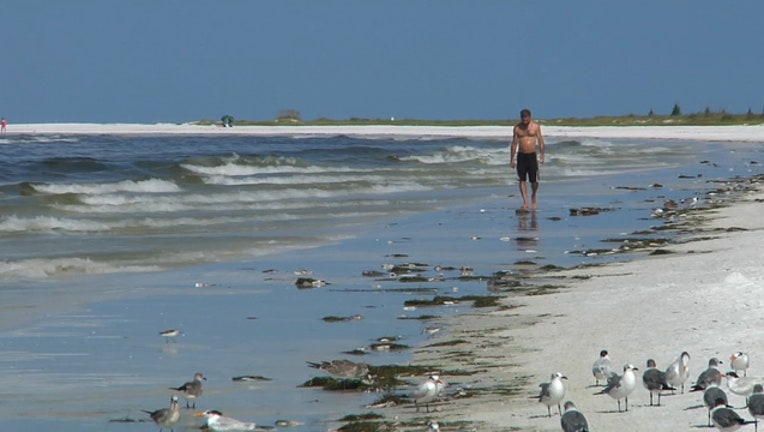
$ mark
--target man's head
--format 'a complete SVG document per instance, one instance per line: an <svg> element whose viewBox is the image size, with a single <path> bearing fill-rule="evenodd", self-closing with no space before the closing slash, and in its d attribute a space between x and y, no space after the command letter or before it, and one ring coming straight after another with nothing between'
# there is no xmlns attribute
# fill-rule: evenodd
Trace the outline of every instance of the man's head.
<svg viewBox="0 0 764 432"><path fill-rule="evenodd" d="M521 121L526 124L530 123L531 117L531 111L528 109L524 109L520 111Z"/></svg>

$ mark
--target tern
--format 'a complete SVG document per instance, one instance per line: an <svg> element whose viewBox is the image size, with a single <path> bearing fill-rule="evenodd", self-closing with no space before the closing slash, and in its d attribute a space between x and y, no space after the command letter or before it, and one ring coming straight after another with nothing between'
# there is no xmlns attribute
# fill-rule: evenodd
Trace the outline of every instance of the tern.
<svg viewBox="0 0 764 432"><path fill-rule="evenodd" d="M255 422L245 422L229 417L224 416L220 411L214 410L208 410L206 411L194 414L197 417L205 417L205 421L207 428L215 432L254 431L258 429Z"/></svg>
<svg viewBox="0 0 764 432"><path fill-rule="evenodd" d="M439 377L438 375L432 374L425 382L418 386L410 396L414 401L417 413L419 410L419 404L425 404L427 413L429 413L429 403L437 398L444 385L443 381Z"/></svg>
<svg viewBox="0 0 764 432"><path fill-rule="evenodd" d="M593 363L592 368L592 372L595 378L595 385L599 387L599 380L605 380L609 377L612 372L611 364L611 360L609 356L608 351L603 349L600 352L599 358Z"/></svg>
<svg viewBox="0 0 764 432"><path fill-rule="evenodd" d="M747 370L749 367L749 354L739 351L734 353L730 357L730 366L732 370L739 374L742 372L743 376L747 376Z"/></svg>

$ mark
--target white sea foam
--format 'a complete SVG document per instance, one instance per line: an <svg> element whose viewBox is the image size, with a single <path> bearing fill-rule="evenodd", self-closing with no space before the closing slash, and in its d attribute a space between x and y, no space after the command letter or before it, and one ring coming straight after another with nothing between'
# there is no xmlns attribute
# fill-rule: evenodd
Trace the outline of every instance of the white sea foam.
<svg viewBox="0 0 764 432"><path fill-rule="evenodd" d="M155 265L123 265L112 263L97 262L87 258L75 258L45 259L41 258L15 261L0 261L0 275L4 277L37 278L44 278L80 274L102 274L124 272L132 272L137 273L157 271L162 269Z"/></svg>
<svg viewBox="0 0 764 432"><path fill-rule="evenodd" d="M39 192L51 194L63 194L67 193L84 194L105 194L117 192L158 193L163 193L180 192L180 187L173 182L159 179L149 179L140 181L127 180L114 183L56 184L35 184L31 186Z"/></svg>
<svg viewBox="0 0 764 432"><path fill-rule="evenodd" d="M106 231L110 229L109 225L101 222L90 219L76 219L47 216L19 217L15 215L0 218L0 232L9 232L7 233L20 232L26 233L35 232L56 232L60 231L81 232L89 232Z"/></svg>

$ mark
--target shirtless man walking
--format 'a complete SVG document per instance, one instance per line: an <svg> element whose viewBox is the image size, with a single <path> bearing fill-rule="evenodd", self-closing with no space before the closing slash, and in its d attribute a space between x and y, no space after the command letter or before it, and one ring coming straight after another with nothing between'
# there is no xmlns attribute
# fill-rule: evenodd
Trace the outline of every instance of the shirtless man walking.
<svg viewBox="0 0 764 432"><path fill-rule="evenodd" d="M537 208L537 195L539 175L539 163L544 163L545 151L545 146L540 125L531 119L531 111L524 108L521 112L521 121L514 126L513 133L513 137L510 149L511 156L510 165L514 169L516 166L519 182L519 187L523 202L521 210L528 211L529 207L527 185L527 181L531 182L532 191L531 202L533 211ZM536 147L537 140L539 145L540 156L537 160Z"/></svg>

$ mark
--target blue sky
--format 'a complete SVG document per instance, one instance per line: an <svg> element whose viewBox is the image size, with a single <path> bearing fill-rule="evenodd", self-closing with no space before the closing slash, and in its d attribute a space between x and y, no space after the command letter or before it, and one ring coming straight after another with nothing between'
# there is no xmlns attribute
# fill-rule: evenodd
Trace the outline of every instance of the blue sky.
<svg viewBox="0 0 764 432"><path fill-rule="evenodd" d="M321 118L515 119L520 109L529 106L538 118L587 117L598 115L645 114L651 109L666 115L677 102L686 114L706 109L761 113L764 108L764 35L761 29L764 0L672 0L522 0L208 0L3 0L0 6L0 114L12 122L179 122L214 119L228 113L239 119L270 120L286 109L298 110L305 120Z"/></svg>

